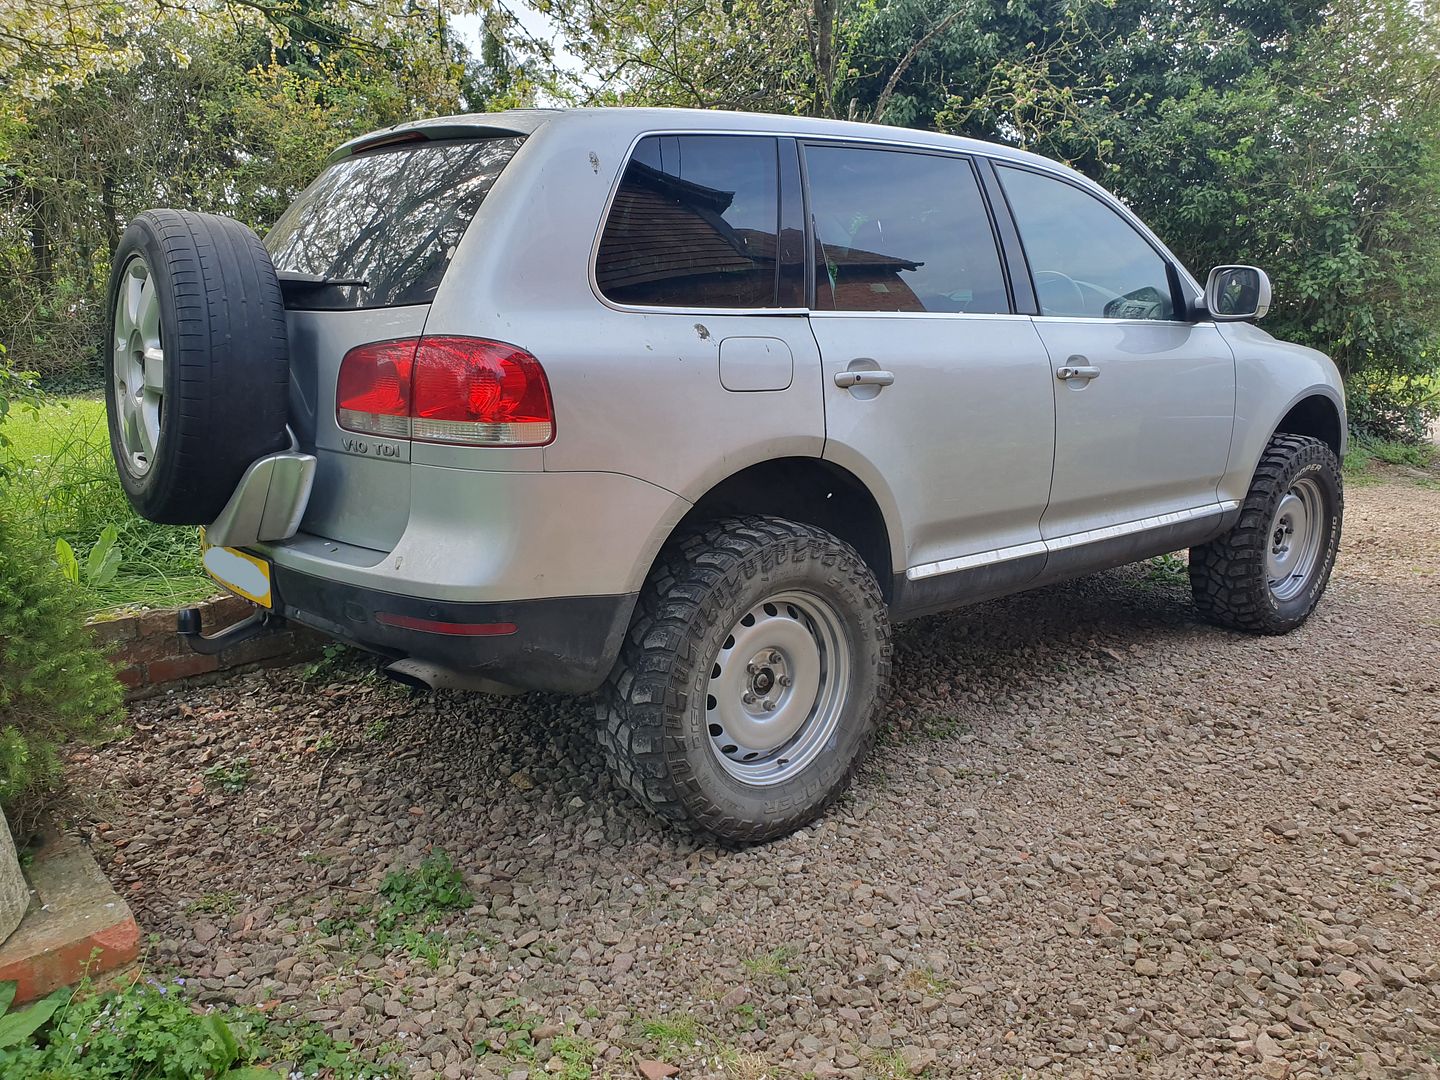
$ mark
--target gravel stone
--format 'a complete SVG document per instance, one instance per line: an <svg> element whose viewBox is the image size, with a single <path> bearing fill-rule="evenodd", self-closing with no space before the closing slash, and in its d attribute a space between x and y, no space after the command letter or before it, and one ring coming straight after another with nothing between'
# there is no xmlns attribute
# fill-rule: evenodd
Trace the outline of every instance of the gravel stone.
<svg viewBox="0 0 1440 1080"><path fill-rule="evenodd" d="M561 1035L589 1041L597 1076L634 1076L641 1060L679 1068L684 1077L891 1076L899 1066L932 1077L1440 1077L1440 569L1440 491L1398 476L1348 490L1345 538L1327 597L1307 625L1285 638L1249 638L1200 623L1182 583L1135 566L899 627L887 732L849 795L807 830L757 849L706 845L649 819L604 776L587 701L534 694L501 700L449 692L415 695L375 679L361 659L317 674L277 668L135 704L129 738L72 756L78 821L151 942L148 963L188 976L199 1001L249 1001L314 1024L420 1076L542 1077ZM357 951L343 920L376 901L384 877L439 848L451 854L475 902L438 918L436 964L405 949ZM251 775L237 792L204 783L207 770L245 759ZM522 1022L545 1049L531 1059L506 1044Z"/></svg>

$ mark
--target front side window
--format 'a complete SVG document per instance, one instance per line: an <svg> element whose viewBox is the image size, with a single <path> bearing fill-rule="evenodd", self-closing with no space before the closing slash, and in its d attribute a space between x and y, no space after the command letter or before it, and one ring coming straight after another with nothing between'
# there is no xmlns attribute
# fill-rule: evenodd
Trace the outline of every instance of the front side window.
<svg viewBox="0 0 1440 1080"><path fill-rule="evenodd" d="M800 262L785 275L777 268L780 163L776 139L769 136L649 136L641 140L626 168L606 222L596 258L596 281L602 293L614 302L641 306L732 309L780 307L783 294L793 291L793 279L803 280L803 244L788 244Z"/></svg>
<svg viewBox="0 0 1440 1080"><path fill-rule="evenodd" d="M811 145L804 149L817 244L816 308L852 311L973 313L1009 313L1010 305L993 230L972 164L963 158L885 149Z"/></svg>
<svg viewBox="0 0 1440 1080"><path fill-rule="evenodd" d="M1176 317L1166 261L1120 214L1086 191L1064 181L1021 169L998 167L1000 177L1025 250L1042 315L1122 319L1170 320Z"/></svg>

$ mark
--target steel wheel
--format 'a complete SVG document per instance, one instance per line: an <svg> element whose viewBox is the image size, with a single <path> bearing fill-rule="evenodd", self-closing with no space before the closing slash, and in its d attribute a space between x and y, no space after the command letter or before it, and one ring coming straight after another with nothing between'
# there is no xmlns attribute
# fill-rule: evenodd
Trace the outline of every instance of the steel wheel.
<svg viewBox="0 0 1440 1080"><path fill-rule="evenodd" d="M732 628L713 663L707 687L706 718L712 750L728 774L750 785L765 786L781 783L803 771L829 744L841 719L849 692L849 642L844 623L830 604L811 593L795 591L777 594L752 607Z"/></svg>
<svg viewBox="0 0 1440 1080"><path fill-rule="evenodd" d="M1323 498L1319 485L1312 477L1302 477L1280 500L1271 523L1265 559L1266 574L1272 594L1278 601L1285 602L1300 594L1308 585L1321 553L1325 520Z"/></svg>
<svg viewBox="0 0 1440 1080"><path fill-rule="evenodd" d="M127 469L136 477L146 475L154 461L160 432L165 390L165 364L160 333L160 303L148 266L139 256L131 258L123 269L116 296L113 349L114 353L113 377L119 436Z"/></svg>

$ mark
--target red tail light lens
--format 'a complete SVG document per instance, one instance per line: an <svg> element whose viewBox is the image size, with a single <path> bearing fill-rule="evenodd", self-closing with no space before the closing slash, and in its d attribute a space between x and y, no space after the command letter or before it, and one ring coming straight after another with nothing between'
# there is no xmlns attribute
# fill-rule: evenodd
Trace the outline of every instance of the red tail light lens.
<svg viewBox="0 0 1440 1080"><path fill-rule="evenodd" d="M417 440L478 445L533 446L549 443L554 435L553 415L548 383L540 363L527 352L506 344L469 338L422 337L416 357L412 405L412 436Z"/></svg>
<svg viewBox="0 0 1440 1080"><path fill-rule="evenodd" d="M412 369L418 340L412 338L379 342L360 346L349 351L342 360L337 383L337 422L343 429L390 437L409 438L410 432Z"/></svg>
<svg viewBox="0 0 1440 1080"><path fill-rule="evenodd" d="M436 336L368 344L351 350L342 361L337 388L337 423L347 430L422 441L479 446L541 446L554 438L553 410L547 379L539 362L525 351L503 343L466 337Z"/></svg>

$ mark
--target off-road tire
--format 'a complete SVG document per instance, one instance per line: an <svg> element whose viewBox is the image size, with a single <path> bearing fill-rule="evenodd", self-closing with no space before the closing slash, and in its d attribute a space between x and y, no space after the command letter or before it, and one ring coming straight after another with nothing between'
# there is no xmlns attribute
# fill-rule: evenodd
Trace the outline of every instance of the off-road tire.
<svg viewBox="0 0 1440 1080"><path fill-rule="evenodd" d="M284 307L275 270L257 235L238 221L213 215L159 208L139 215L124 232L113 261L108 294L108 335L103 347L112 450L123 488L136 511L149 520L171 524L208 524L220 513L246 468L257 458L287 448L289 354ZM142 260L159 301L160 347L163 353L164 395L159 409L158 436L144 472L138 472L121 440L115 371L117 352L125 351L117 333L117 295L135 260Z"/></svg>
<svg viewBox="0 0 1440 1080"><path fill-rule="evenodd" d="M854 549L819 528L772 517L739 517L713 522L668 544L643 589L617 664L600 693L597 708L599 738L615 779L657 817L727 842L761 842L782 836L816 819L844 792L874 739L878 711L888 692L892 650L888 613L874 575ZM784 590L804 589L823 598L847 625L850 680L838 728L823 750L796 777L768 786L744 783L728 773L711 746L704 705L712 666L730 628L753 606Z"/></svg>
<svg viewBox="0 0 1440 1080"><path fill-rule="evenodd" d="M1223 627L1259 634L1284 634L1301 625L1315 608L1327 585L1338 550L1343 517L1343 484L1340 466L1331 448L1317 438L1279 433L1273 436L1261 457L1235 525L1225 535L1190 550L1189 573L1195 604L1206 619ZM1277 599L1266 573L1266 556L1278 505L1303 477L1315 482L1323 501L1324 517L1317 560L1298 594L1287 599Z"/></svg>

